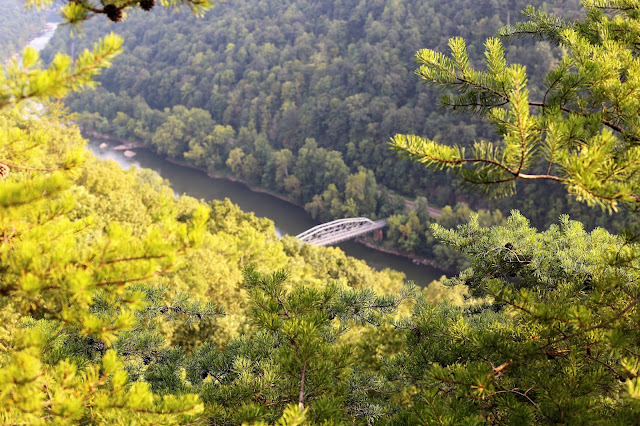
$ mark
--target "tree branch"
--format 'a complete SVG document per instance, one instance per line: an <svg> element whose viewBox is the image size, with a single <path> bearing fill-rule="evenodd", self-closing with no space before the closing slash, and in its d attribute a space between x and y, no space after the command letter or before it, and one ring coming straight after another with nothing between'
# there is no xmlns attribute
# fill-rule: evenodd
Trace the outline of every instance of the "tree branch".
<svg viewBox="0 0 640 426"><path fill-rule="evenodd" d="M304 395L306 368L306 361L303 365L301 372L301 379L299 395L298 401L301 409L304 409L304 401L305 393Z"/></svg>

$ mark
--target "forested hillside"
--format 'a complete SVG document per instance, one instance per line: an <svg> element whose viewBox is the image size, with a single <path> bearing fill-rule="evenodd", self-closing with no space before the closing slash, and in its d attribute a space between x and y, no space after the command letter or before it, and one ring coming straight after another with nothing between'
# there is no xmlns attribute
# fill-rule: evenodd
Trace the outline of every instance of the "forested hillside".
<svg viewBox="0 0 640 426"><path fill-rule="evenodd" d="M227 200L208 204L186 196L175 199L173 192L154 171L144 170L123 171L116 163L99 161L87 154L78 129L55 117L55 106L50 106L50 116L25 118L24 110L4 110L0 115L2 135L11 135L3 144L3 158L19 161L25 172L11 170L10 179L3 182L2 221L5 237L11 229L10 246L4 238L1 262L5 277L1 286L2 302L0 336L2 351L0 358L0 419L10 423L20 419L38 423L40 411L28 405L45 397L36 391L42 386L54 386L58 394L70 393L65 398L78 398L76 383L53 384L57 373L53 366L64 360L100 361L108 346L116 349L132 379L143 378L156 390L183 393L188 391L178 374L180 366L204 362L195 355L185 359L185 353L197 348L242 344L232 340L253 331L247 287L243 285L242 269L249 266L266 275L281 269L287 271L287 288L324 288L330 282L335 295L348 289L360 289L363 303L369 303L372 289L381 294L397 293L403 287L402 274L390 271L376 272L361 261L346 257L339 249L301 245L293 238L278 239L272 222L241 211ZM179 419L168 407L138 412L137 422ZM84 414L76 408L63 409L65 402L59 401L53 408L59 421L78 421ZM33 364L25 371L6 369L11 362L35 362L34 353L45 349L44 365ZM49 194L42 198L24 189L17 193L13 189L24 180L28 187L46 182ZM117 400L103 401L111 414L100 421L115 421L119 409ZM21 327L43 338L23 343L15 327ZM55 168L58 163L72 171L55 171L43 181L37 170ZM37 392L35 401L16 399L15 392ZM188 374L201 376L199 364L187 368ZM6 351L15 345L23 349L19 352ZM70 326L61 326L60 314Z"/></svg>
<svg viewBox="0 0 640 426"><path fill-rule="evenodd" d="M4 62L13 55L25 45L27 41L43 28L45 23L45 14L32 11L24 11L24 3L13 1L4 1L0 3L0 63Z"/></svg>
<svg viewBox="0 0 640 426"><path fill-rule="evenodd" d="M490 202L462 189L449 176L425 171L422 167L390 153L388 142L395 133L411 133L467 145L479 138L492 138L492 126L438 109L438 92L422 85L414 75L413 54L423 45L446 52L448 38L459 35L469 40L469 52L473 62L482 60L482 41L502 25L522 18L519 12L529 2L453 1L342 2L266 1L243 0L221 3L202 19L155 10L146 15L137 10L115 28L97 20L86 25L84 39L68 39L63 31L54 41L50 51L67 50L114 29L125 37L125 53L101 78L101 89L67 100L72 110L82 112L77 121L87 129L140 141L165 154L215 172L232 174L252 184L275 190L300 203L319 220L361 215L375 218L398 214L406 235L391 239L398 248L421 247L423 255L434 255L425 232L407 232L409 219L403 200L424 196L431 205L440 206L465 201L475 208L521 209L538 227L553 223L561 213L569 212L588 224L617 228L610 218L568 200L565 194L550 184L522 189L520 198ZM559 62L559 50L544 41L516 40L508 42L508 57L526 65L534 88L532 96L539 96L544 74ZM566 1L559 5L543 4L548 9L569 18L580 16L578 1ZM552 194L549 207L534 202L544 194ZM412 228L427 229L432 218ZM417 244L403 244L402 239L414 240Z"/></svg>
<svg viewBox="0 0 640 426"><path fill-rule="evenodd" d="M217 425L388 424L486 425L507 424L636 424L640 410L640 255L637 230L615 235L601 228L587 231L582 223L565 216L544 231L537 231L521 213L470 215L470 220L454 229L432 224L431 233L443 248L467 255L472 265L456 277L435 282L425 289L402 284L399 273L374 271L334 249L309 247L290 237L278 238L271 222L241 211L228 201L207 202L176 195L156 174L143 170L122 171L115 163L98 161L87 152L80 131L59 101L49 101L86 87L119 54L122 39L110 34L73 59L59 54L49 67L42 68L36 51L25 49L22 61L0 66L0 393L0 424L213 424ZM580 20L566 20L529 8L528 23L502 29L505 34L539 37L563 48L563 58L549 73L542 103L529 100L540 88L529 83L522 65L508 63L498 39L486 40L486 71L471 65L462 38L452 39L447 55L427 48L420 50L420 81L461 92L449 105L495 125L495 143L479 142L469 151L411 134L394 137L394 148L427 166L453 169L461 179L491 191L513 191L516 180L550 181L573 198L614 211L625 206L635 218L640 201L640 46L640 0L583 1L587 14ZM79 25L97 16L120 22L126 12L153 9L154 0L63 0L65 22ZM172 145L183 157L210 135L189 118L195 107L174 106L186 121L159 122L163 132L197 130L188 151ZM169 0L159 3L204 12L208 0ZM235 129L216 123L211 134L223 140ZM468 213L460 206L441 215L452 223ZM228 168L253 154L231 150ZM410 224L421 221L419 208L408 215ZM299 153L322 149L306 141ZM366 182L372 171L363 169L356 173ZM271 153L268 135L264 135L265 153ZM171 32L171 24L157 30Z"/></svg>
<svg viewBox="0 0 640 426"><path fill-rule="evenodd" d="M27 115L21 108L2 110L0 121L4 138L2 164L13 164L2 182L0 260L4 278L0 287L0 419L7 424L87 423L188 424L199 422L222 424L316 424L346 421L357 424L408 424L445 417L449 423L553 423L568 418L581 422L617 420L624 425L637 413L637 313L637 259L627 241L599 229L589 234L568 219L544 233L537 233L520 214L513 214L504 227L481 228L477 219L457 231L435 230L440 240L474 258L474 267L449 284L463 284L449 289L436 282L423 291L403 287L400 273L374 271L336 249L302 246L293 238L278 239L271 222L243 212L228 202L205 203L186 196L178 197L153 171L123 170L115 163L94 160L85 150L77 128L59 117L56 105L49 105L47 115ZM625 258L608 265L609 256L617 253ZM527 288L547 297L531 300ZM626 293L611 284L623 278ZM468 285L476 298L464 300ZM510 304L517 304L519 310L502 312Z"/></svg>

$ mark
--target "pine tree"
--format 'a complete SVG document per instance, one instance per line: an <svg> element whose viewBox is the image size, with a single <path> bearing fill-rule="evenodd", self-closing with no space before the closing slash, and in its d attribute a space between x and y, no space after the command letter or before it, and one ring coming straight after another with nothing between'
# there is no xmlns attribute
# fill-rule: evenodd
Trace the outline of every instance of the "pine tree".
<svg viewBox="0 0 640 426"><path fill-rule="evenodd" d="M160 396L152 392L150 382L132 380L130 368L121 346L133 342L126 335L140 326L140 313L151 310L162 316L162 309L189 316L215 315L219 311L212 306L189 305L187 309L174 306L154 307L145 288L135 287L174 268L184 251L199 244L210 213L205 206L198 207L186 223L162 216L141 235L117 223L98 227L92 217L72 214L82 188L75 184L85 160L85 149L78 130L64 119L58 105L47 103L49 97L61 97L72 91L93 85L92 78L110 63L120 50L122 39L112 34L97 43L92 51L83 51L74 62L67 55L57 55L47 69L39 69L39 57L34 49L26 48L20 61L14 60L0 68L0 267L2 274L0 288L0 423L25 424L96 422L139 424L180 422L203 411L203 403L194 393ZM69 23L88 17L79 10L91 8L90 2L69 2L63 11ZM147 339L146 352L157 335L136 336L138 344ZM144 362L148 353L138 351ZM112 346L121 349L119 356ZM207 2L194 2L197 7Z"/></svg>
<svg viewBox="0 0 640 426"><path fill-rule="evenodd" d="M611 210L617 209L620 204L636 204L640 201L638 173L640 167L638 86L640 81L636 39L640 34L638 27L638 2L626 0L594 1L583 2L587 13L584 19L570 22L530 7L523 12L529 21L501 29L501 37L533 36L561 46L566 53L557 67L546 76L542 99L530 99L526 71L520 64L507 64L502 42L495 37L485 42L485 68L481 70L471 67L464 40L457 38L449 40L450 57L429 49L420 50L415 57L420 66L416 73L424 83L443 88L447 92L442 98L442 104L453 111L473 113L484 117L495 126L500 141L477 141L471 150L441 144L416 135L395 135L391 145L401 153L431 167L442 168L458 173L466 183L497 195L507 195L515 190L516 181L550 180L563 184L576 199Z"/></svg>
<svg viewBox="0 0 640 426"><path fill-rule="evenodd" d="M640 406L640 361L638 261L638 245L635 235L612 235L601 229L586 232L581 224L562 217L559 225L539 233L517 212L512 212L505 226L481 228L475 215L469 223L451 231L434 224L431 231L445 244L468 256L473 266L448 282L468 286L471 298L465 307L442 304L435 306L420 298L412 316L396 325L406 331L406 349L389 364L388 374L398 385L398 404L404 408L394 415L393 422L453 424L578 424L582 423L635 424ZM561 182L576 199L613 211L622 205L634 208L639 204L638 85L637 37L640 2L636 0L585 1L586 17L572 23L529 7L524 12L530 21L500 30L505 37L534 35L562 46L567 54L546 78L543 99L530 101L525 69L517 64L507 65L501 41L492 38L485 42L486 69L471 68L463 39L450 39L451 57L426 49L416 54L420 67L416 72L423 81L457 93L443 95L443 104L451 109L481 115L496 126L499 142L477 141L470 152L413 135L396 135L391 143L398 152L431 167L453 170L467 183L499 196L514 192L517 181L548 180Z"/></svg>
<svg viewBox="0 0 640 426"><path fill-rule="evenodd" d="M378 326L389 319L388 314L395 312L402 301L416 291L411 285L399 296L379 296L370 290L357 290L345 288L333 283L321 286L299 285L289 288L285 270L268 275L258 273L252 267L244 271L245 280L244 285L249 293L251 307L249 316L256 330L253 334L231 341L222 351L209 344L201 346L186 361L187 378L201 395L208 408L207 415L215 424L236 424L254 422L275 422L290 405L299 406L309 423L355 421L371 421L383 414L381 407L376 405L371 397L378 390L382 391L384 381L376 380L375 376L363 369L349 337L352 328L368 325Z"/></svg>
<svg viewBox="0 0 640 426"><path fill-rule="evenodd" d="M467 285L474 302L462 307L446 304L434 305L420 298L411 317L398 323L397 327L406 330L407 341L405 352L393 360L389 373L398 384L399 402L405 409L396 417L407 423L437 419L454 424L485 422L520 424L593 423L634 424L640 404L637 366L640 361L640 337L637 326L640 315L637 306L639 299L637 246L601 229L587 233L580 223L562 217L560 225L539 234L523 216L514 211L504 227L481 228L475 215L469 223L451 231L435 225L434 234L446 244L469 256L473 266L448 283Z"/></svg>

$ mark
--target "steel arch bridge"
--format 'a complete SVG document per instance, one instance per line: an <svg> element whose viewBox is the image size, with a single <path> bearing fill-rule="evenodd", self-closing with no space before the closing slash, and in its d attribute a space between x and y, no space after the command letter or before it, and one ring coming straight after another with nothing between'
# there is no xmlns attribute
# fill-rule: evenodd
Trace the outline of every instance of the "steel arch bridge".
<svg viewBox="0 0 640 426"><path fill-rule="evenodd" d="M336 220L316 226L296 236L298 238L306 243L321 246L336 244L382 228L386 226L387 222L386 220L373 221L365 217L359 217L357 218L348 218Z"/></svg>

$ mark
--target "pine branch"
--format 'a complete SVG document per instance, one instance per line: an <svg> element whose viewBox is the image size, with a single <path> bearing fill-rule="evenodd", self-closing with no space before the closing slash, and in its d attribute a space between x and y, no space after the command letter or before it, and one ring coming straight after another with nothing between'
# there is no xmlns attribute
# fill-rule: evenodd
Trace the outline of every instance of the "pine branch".
<svg viewBox="0 0 640 426"><path fill-rule="evenodd" d="M26 166L14 164L9 162L5 160L0 160L0 165L3 165L12 168L30 171L45 171L50 172L62 170L65 170L65 168L37 168Z"/></svg>
<svg viewBox="0 0 640 426"><path fill-rule="evenodd" d="M597 329L601 329L606 327L610 321L614 321L620 318L631 309L640 301L640 296L630 303L617 314L612 318L607 321L600 322L600 323L577 331L554 340L545 345L540 348L541 350L566 340L571 339L577 336Z"/></svg>

